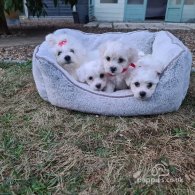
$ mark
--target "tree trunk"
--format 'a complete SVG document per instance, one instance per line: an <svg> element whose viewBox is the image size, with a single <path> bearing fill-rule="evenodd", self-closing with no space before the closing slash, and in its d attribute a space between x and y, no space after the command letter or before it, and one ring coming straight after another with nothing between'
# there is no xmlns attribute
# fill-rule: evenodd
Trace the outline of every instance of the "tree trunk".
<svg viewBox="0 0 195 195"><path fill-rule="evenodd" d="M0 34L11 34L8 28L4 12L4 1L2 0L0 0Z"/></svg>

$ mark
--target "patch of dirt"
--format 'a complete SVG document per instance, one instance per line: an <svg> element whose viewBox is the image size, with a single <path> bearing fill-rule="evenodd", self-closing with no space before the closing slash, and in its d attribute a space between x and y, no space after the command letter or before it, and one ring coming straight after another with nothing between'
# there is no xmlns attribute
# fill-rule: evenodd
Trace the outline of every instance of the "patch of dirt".
<svg viewBox="0 0 195 195"><path fill-rule="evenodd" d="M0 59L6 61L10 62L13 61L20 62L32 60L32 58L33 52L36 46L35 44L31 45L24 45L12 47L2 48L0 48Z"/></svg>
<svg viewBox="0 0 195 195"><path fill-rule="evenodd" d="M189 92L193 99L194 97L195 99L195 73L193 73L192 75L191 73L191 78L190 87L190 91Z"/></svg>

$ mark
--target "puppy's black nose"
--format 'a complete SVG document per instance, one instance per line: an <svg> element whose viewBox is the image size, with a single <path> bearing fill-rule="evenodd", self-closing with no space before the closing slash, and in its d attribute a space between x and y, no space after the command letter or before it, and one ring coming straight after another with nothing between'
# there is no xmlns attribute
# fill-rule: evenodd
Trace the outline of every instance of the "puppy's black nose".
<svg viewBox="0 0 195 195"><path fill-rule="evenodd" d="M146 92L142 91L140 93L140 97L143 98L146 96Z"/></svg>
<svg viewBox="0 0 195 195"><path fill-rule="evenodd" d="M65 56L64 60L65 59L68 63L71 59L71 58L69 55Z"/></svg>
<svg viewBox="0 0 195 195"><path fill-rule="evenodd" d="M96 84L96 88L99 89L101 88L101 84Z"/></svg>
<svg viewBox="0 0 195 195"><path fill-rule="evenodd" d="M118 69L116 67L110 67L111 72L113 73Z"/></svg>

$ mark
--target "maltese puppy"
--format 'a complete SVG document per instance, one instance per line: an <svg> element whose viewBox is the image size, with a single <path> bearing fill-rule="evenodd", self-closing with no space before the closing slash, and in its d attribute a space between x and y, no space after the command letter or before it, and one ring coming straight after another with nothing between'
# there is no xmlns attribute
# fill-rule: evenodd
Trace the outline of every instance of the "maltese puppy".
<svg viewBox="0 0 195 195"><path fill-rule="evenodd" d="M129 87L134 95L134 97L138 99L145 100L151 97L155 90L160 79L160 73L161 75L163 69L162 65L159 61L155 59L150 55L145 55L147 56L143 56L136 64L136 67L129 73L129 77L126 80L126 82Z"/></svg>
<svg viewBox="0 0 195 195"><path fill-rule="evenodd" d="M77 75L78 79L80 82L84 82L88 84L92 90L96 91L100 91L113 92L114 90L114 84L113 84L108 80L108 76L106 75L103 67L100 61L99 60L95 60L86 63L77 70Z"/></svg>
<svg viewBox="0 0 195 195"><path fill-rule="evenodd" d="M79 40L78 40L71 36L66 34L54 35L56 34L48 34L45 39L46 39L46 41L51 48L52 53L54 54L56 59L57 63L61 66L76 79L77 79L76 70L83 64L86 59L86 51L83 47Z"/></svg>
<svg viewBox="0 0 195 195"><path fill-rule="evenodd" d="M125 80L129 68L134 65L132 63L138 60L138 52L136 49L130 48L121 43L117 41L111 41L107 42L101 46L100 47L100 54L103 64L105 71L109 77L109 78L115 85L115 90L117 90L126 89L127 87Z"/></svg>

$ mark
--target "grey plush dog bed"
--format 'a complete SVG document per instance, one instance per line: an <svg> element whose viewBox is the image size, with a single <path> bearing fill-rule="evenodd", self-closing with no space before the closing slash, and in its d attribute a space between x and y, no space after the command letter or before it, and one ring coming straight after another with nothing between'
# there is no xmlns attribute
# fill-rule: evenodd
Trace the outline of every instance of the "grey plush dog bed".
<svg viewBox="0 0 195 195"><path fill-rule="evenodd" d="M162 31L154 33L146 31L138 31L126 33L119 33L90 34L75 30L67 29L62 29L55 32L57 34L66 33L76 37L90 50L97 48L102 43L108 40L116 40L120 38L120 40L132 47L138 48L147 54L151 53L162 61L166 65L155 92L150 99L144 101L138 100L131 94L129 90L124 90L111 93L97 92L93 91L85 84L78 82L56 63L54 56L50 52L49 47L45 41L39 46L36 47L33 57L33 75L39 95L45 100L56 106L73 110L90 113L106 115L124 116L145 115L151 115L175 111L178 110L187 92L189 84L190 75L192 60L191 54L187 48L178 39L168 32Z"/></svg>

